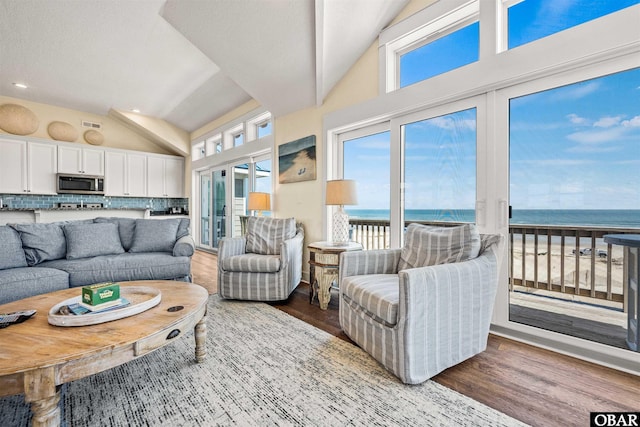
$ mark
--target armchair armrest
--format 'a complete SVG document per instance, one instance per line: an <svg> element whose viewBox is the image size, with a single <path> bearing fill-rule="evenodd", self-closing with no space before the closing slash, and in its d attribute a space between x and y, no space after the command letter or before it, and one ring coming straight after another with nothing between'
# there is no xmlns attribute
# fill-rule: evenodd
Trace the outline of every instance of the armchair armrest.
<svg viewBox="0 0 640 427"><path fill-rule="evenodd" d="M193 255L195 251L195 244L194 240L189 234L178 239L174 245L173 250L173 256L179 257L180 256L187 256L189 257Z"/></svg>
<svg viewBox="0 0 640 427"><path fill-rule="evenodd" d="M397 274L397 268L401 253L401 249L384 249L380 250L352 251L340 253L339 284L343 277L370 274Z"/></svg>
<svg viewBox="0 0 640 427"><path fill-rule="evenodd" d="M478 257L468 261L403 270L399 272L399 291L398 326L400 335L411 336L412 342L420 344L411 348L419 365L416 369L434 374L485 349L498 285L499 263L499 256L503 238L499 237L496 242L491 242ZM419 348L430 348L435 349L430 358L418 357Z"/></svg>
<svg viewBox="0 0 640 427"><path fill-rule="evenodd" d="M285 268L292 262L302 256L303 247L304 233L301 228L298 228L295 236L282 242L280 248L281 268Z"/></svg>

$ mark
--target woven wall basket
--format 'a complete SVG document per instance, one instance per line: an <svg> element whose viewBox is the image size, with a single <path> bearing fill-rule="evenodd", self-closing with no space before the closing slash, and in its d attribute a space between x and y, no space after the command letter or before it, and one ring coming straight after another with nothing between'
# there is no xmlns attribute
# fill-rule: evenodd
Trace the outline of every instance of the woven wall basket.
<svg viewBox="0 0 640 427"><path fill-rule="evenodd" d="M59 121L54 121L49 124L47 129L48 133L52 139L60 141L75 142L79 136L79 132L70 124L65 122Z"/></svg>
<svg viewBox="0 0 640 427"><path fill-rule="evenodd" d="M39 124L39 120L35 114L30 110L23 106L15 104L4 104L0 106L0 129L1 129L11 134L20 135L27 135L32 134L37 131Z"/></svg>
<svg viewBox="0 0 640 427"><path fill-rule="evenodd" d="M95 130L87 130L84 134L84 140L88 143L94 145L102 145L104 142L104 136L99 132Z"/></svg>

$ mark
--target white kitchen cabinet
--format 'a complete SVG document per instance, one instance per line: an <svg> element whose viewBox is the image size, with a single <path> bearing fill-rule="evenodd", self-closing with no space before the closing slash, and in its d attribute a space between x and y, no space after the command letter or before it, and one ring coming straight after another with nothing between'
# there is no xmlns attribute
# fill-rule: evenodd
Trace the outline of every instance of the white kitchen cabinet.
<svg viewBox="0 0 640 427"><path fill-rule="evenodd" d="M148 191L147 195L150 197L166 197L179 198L183 197L184 177L184 158L153 156L149 155L147 161L147 173Z"/></svg>
<svg viewBox="0 0 640 427"><path fill-rule="evenodd" d="M147 176L147 156L143 154L106 151L105 160L105 194L109 196L147 197L147 192L146 184Z"/></svg>
<svg viewBox="0 0 640 427"><path fill-rule="evenodd" d="M36 194L57 194L57 180L56 176L57 170L57 151L55 146L47 143L33 142L29 141L27 146L28 152L27 156L28 166L28 192Z"/></svg>
<svg viewBox="0 0 640 427"><path fill-rule="evenodd" d="M57 151L55 145L44 143L19 140L4 140L0 141L0 150L2 154L0 158L0 193L19 194L29 193L36 194L56 194Z"/></svg>
<svg viewBox="0 0 640 427"><path fill-rule="evenodd" d="M81 174L103 176L105 172L105 150L87 147L79 147L60 145L58 147L58 173Z"/></svg>

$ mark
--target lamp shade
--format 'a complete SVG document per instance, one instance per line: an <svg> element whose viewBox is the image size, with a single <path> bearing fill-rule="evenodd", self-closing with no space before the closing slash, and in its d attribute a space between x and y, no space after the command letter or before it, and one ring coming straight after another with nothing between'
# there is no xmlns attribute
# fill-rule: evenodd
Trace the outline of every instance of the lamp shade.
<svg viewBox="0 0 640 427"><path fill-rule="evenodd" d="M270 193L254 192L250 192L248 200L248 209L250 210L261 211L265 210L267 211L271 210L270 201Z"/></svg>
<svg viewBox="0 0 640 427"><path fill-rule="evenodd" d="M326 205L353 205L357 204L356 183L354 180L331 180L327 181L326 192Z"/></svg>

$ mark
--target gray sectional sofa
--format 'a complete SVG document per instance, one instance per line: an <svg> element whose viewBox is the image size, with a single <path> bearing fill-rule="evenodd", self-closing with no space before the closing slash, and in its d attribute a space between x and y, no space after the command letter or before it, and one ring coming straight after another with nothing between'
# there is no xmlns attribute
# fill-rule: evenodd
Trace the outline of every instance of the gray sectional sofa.
<svg viewBox="0 0 640 427"><path fill-rule="evenodd" d="M160 280L164 279L190 281L191 273L191 260L195 247L193 240L189 234L189 218L165 219L161 220L103 217L90 220L82 220L51 223L10 224L0 227L0 304L53 291L107 281Z"/></svg>

